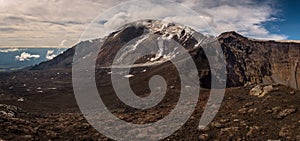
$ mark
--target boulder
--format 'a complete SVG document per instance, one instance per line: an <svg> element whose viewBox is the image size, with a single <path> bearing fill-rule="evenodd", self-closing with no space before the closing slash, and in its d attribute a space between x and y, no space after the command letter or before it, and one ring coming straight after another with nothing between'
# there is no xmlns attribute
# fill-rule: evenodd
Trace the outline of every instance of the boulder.
<svg viewBox="0 0 300 141"><path fill-rule="evenodd" d="M264 86L258 85L256 86L250 90L249 95L260 97L264 97L265 96L271 92L275 90L273 86L274 85L270 85Z"/></svg>

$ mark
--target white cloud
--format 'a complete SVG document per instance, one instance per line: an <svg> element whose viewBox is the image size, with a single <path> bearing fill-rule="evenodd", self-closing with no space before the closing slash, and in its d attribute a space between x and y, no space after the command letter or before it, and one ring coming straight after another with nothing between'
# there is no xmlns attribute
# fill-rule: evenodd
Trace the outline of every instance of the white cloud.
<svg viewBox="0 0 300 141"><path fill-rule="evenodd" d="M28 60L29 61L31 59L36 59L40 58L40 55L32 55L28 53L24 52L22 52L21 55L19 55L15 57L17 59L15 60L22 61Z"/></svg>
<svg viewBox="0 0 300 141"><path fill-rule="evenodd" d="M12 52L16 52L20 50L17 48L11 48L9 49L0 49L0 53L5 53Z"/></svg>
<svg viewBox="0 0 300 141"><path fill-rule="evenodd" d="M188 24L192 26L197 25L197 31L203 31L201 30L207 31L208 26L212 27L213 31L208 33L216 36L224 32L229 31L236 31L246 36L261 39L267 39L282 40L287 38L287 35L276 34L272 34L264 25L264 23L279 20L275 17L278 13L278 10L273 8L274 3L273 0L267 0L263 2L259 2L255 0L247 0L243 1L237 0L178 0L176 1L192 9L201 15L206 22L200 21L195 19L199 19L192 12L189 16L180 14L183 13L180 8L179 9L173 8L170 14L170 7L153 6L154 8L150 10L146 7L153 4L153 3L144 2L143 5L135 6L125 6L120 8L116 14L111 16L104 25L104 28L111 29L121 26L120 24L133 19L143 18L147 18L148 15L152 17L156 17L161 18L158 16L164 17L164 20L171 21L181 21Z"/></svg>
<svg viewBox="0 0 300 141"><path fill-rule="evenodd" d="M127 13L123 12L119 12L121 13L118 13L115 15L104 24L104 27L110 29L116 29L122 26L121 24L127 21L128 17L129 19L130 17Z"/></svg>
<svg viewBox="0 0 300 141"><path fill-rule="evenodd" d="M121 0L75 0L77 1L69 0L30 0L25 2L22 0L5 1L3 0L0 5L0 40L1 38L0 46L16 46L20 47L27 46L33 46L37 47L44 46L59 47L59 44L56 43L63 39L67 39L65 46L71 46L78 42L79 38L81 34L85 28L96 16L100 14L105 10L121 2ZM2 26L5 31L1 30Z"/></svg>
<svg viewBox="0 0 300 141"><path fill-rule="evenodd" d="M246 3L247 4L235 5L230 5L230 2L228 4L218 6L204 9L204 10L212 15L214 19L216 32L219 33L226 31L236 31L246 36L263 39L271 39L280 40L285 39L288 37L284 35L273 34L269 31L262 25L266 22L267 22L278 20L272 16L274 15L272 14L276 14L276 12L271 6L267 4L257 5L253 5ZM235 3L235 0L232 0L231 3Z"/></svg>
<svg viewBox="0 0 300 141"><path fill-rule="evenodd" d="M78 40L81 34L89 23L98 15L109 9L109 8L126 1L120 0L35 0L30 0L25 2L21 0L17 0L9 1L1 0L0 7L0 37L1 39L0 46L34 46L38 47L43 46L54 46L59 47L59 45L70 46L74 45ZM173 0L193 9L198 12L205 12L212 16L203 16L210 22L214 22L215 33L220 34L221 32L233 30L240 32L244 35L258 38L279 39L285 39L286 36L278 34L273 34L263 26L263 23L274 20L276 20L277 9L274 9L272 5L273 0L268 0L263 2L259 2L256 0ZM181 19L192 24L196 22L193 17L182 17L179 15L172 15L172 13L167 13L165 9L161 7L157 7L153 10L149 10L140 8L134 9L128 7L128 9L124 9L117 15L112 16L105 24L104 27L111 28L118 26L118 21L126 20L126 17L143 17L147 14L151 15L160 13L164 15L166 19ZM60 42L63 44L58 44L62 39L69 40L66 42ZM127 13L135 13L130 15Z"/></svg>
<svg viewBox="0 0 300 141"><path fill-rule="evenodd" d="M63 40L62 40L59 46L65 46L65 43L68 41L65 39Z"/></svg>
<svg viewBox="0 0 300 141"><path fill-rule="evenodd" d="M48 50L46 55L46 59L49 60L51 60L57 56L58 55L54 54L54 50Z"/></svg>

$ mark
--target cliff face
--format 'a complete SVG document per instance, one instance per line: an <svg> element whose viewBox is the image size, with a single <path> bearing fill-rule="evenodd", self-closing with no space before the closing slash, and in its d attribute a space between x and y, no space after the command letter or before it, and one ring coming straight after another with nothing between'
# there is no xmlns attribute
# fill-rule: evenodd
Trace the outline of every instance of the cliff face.
<svg viewBox="0 0 300 141"><path fill-rule="evenodd" d="M300 43L286 42L264 41L249 39L234 32L227 32L222 34L217 38L223 50L226 59L228 76L227 83L228 87L242 86L263 83L279 83L296 89L300 89L300 75L298 62L300 58ZM140 43L145 42L143 46L149 42L150 42L158 37L153 36L146 37L144 32L156 34L163 37L173 39L179 43L187 49L193 57L198 68L203 69L199 71L201 79L208 83L211 76L211 72L202 72L209 70L207 59L201 46L197 46L198 42L192 35L193 31L192 29L178 26L174 24L166 24L153 21L149 21L145 24L139 25L127 25L122 29L111 34L104 40L97 39L97 40L82 42L77 45L77 47L84 48L82 50L88 53L96 48L103 42L103 45L98 55L97 62L97 67L107 66L111 65L113 59L122 46L128 43L131 39L140 37ZM64 68L71 69L75 46L54 59L31 68L34 70L51 69L53 68L58 69ZM145 64L149 59L158 57L156 56L147 56L148 58L139 60L138 63ZM169 54L165 54L164 56L160 56L156 61L160 61L167 58ZM125 55L128 51L132 50L132 46L137 47L139 44L134 44L128 49L123 50ZM172 55L172 51L168 52Z"/></svg>
<svg viewBox="0 0 300 141"><path fill-rule="evenodd" d="M228 74L228 86L239 86L247 84L268 83L277 83L292 87L292 88L299 89L300 85L299 84L300 78L299 67L298 63L300 58L300 43L287 42L265 41L254 40L246 38L234 32L229 32L219 35L219 41L224 52L226 58Z"/></svg>

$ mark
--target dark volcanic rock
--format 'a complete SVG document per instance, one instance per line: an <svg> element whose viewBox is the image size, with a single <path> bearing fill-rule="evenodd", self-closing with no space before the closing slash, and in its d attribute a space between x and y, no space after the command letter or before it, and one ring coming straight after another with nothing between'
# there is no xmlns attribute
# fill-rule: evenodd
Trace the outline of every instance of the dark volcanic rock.
<svg viewBox="0 0 300 141"><path fill-rule="evenodd" d="M72 66L73 58L75 50L75 47L73 47L69 49L62 54L59 55L52 60L40 63L40 64L35 66L30 69L32 70L45 70L49 69L64 68L71 68Z"/></svg>
<svg viewBox="0 0 300 141"><path fill-rule="evenodd" d="M299 140L300 132L300 124L299 120L300 114L295 107L299 107L299 95L279 95L279 93L284 93L289 91L290 89L282 86L278 92L271 92L268 100L251 96L246 94L247 90L243 88L229 88L226 93L220 110L214 120L206 127L202 129L197 128L203 108L201 104L197 106L194 113L187 123L172 135L162 140L185 140L189 141L198 140L267 140ZM6 105L0 105L0 111L13 111L16 116L0 116L0 138L7 140L111 140L98 132L87 122L81 114L77 113L55 113L43 114L29 113L25 114L18 107ZM166 107L151 110L147 112L140 112L128 111L120 109L116 109L112 112L117 115L123 120L132 120L130 122L137 120L140 124L155 121L159 117L168 112ZM275 115L280 114L287 117L278 119L273 117L272 113L266 113L266 109L272 109ZM283 103L277 99L289 99L289 103ZM241 113L237 112L241 107L245 107L245 113ZM252 109L257 109L256 112L248 112ZM202 94L208 94L208 90L206 92ZM167 102L165 106L171 104ZM202 100L207 98L201 97ZM63 105L61 108L65 108Z"/></svg>
<svg viewBox="0 0 300 141"><path fill-rule="evenodd" d="M228 70L228 86L239 86L247 84L268 83L277 83L292 87L298 90L299 86L298 82L300 78L298 70L299 69L298 62L300 58L299 51L300 53L300 44L291 42L284 42L266 41L254 40L246 38L234 32L228 32L220 35L219 38L222 48L226 57L227 66Z"/></svg>
<svg viewBox="0 0 300 141"><path fill-rule="evenodd" d="M228 87L251 85L261 83L269 84L270 83L277 83L292 87L292 88L299 89L299 85L300 76L298 70L299 69L298 62L300 58L300 44L292 42L281 42L269 41L255 40L244 37L235 32L227 32L220 35L218 39L226 59L228 76L227 82ZM100 48L100 44L103 43L103 44L97 58L97 67L110 66L114 58L124 45L135 38L141 38L147 33L151 32L157 35L167 37L173 39L185 47L193 57L199 69L201 80L203 79L203 82L208 83L212 73L206 71L210 68L209 67L206 56L201 46L196 46L198 42L192 35L192 29L186 27L182 27L171 23L167 24L156 21L149 20L141 24L130 24L126 25L118 31L114 32L103 40L99 39L91 41L82 42L50 61L44 62L32 68L34 70L67 68L71 69L75 48L76 47L81 48L81 51L86 52L86 56L92 51L96 51ZM151 36L144 40L145 44L155 39ZM138 62L141 63L145 63L145 59L141 58Z"/></svg>

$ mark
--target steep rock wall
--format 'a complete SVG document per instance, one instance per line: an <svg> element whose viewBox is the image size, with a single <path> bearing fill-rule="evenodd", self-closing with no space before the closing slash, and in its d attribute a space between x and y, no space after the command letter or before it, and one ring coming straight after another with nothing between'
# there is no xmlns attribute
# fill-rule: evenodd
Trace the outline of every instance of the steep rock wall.
<svg viewBox="0 0 300 141"><path fill-rule="evenodd" d="M299 69L300 51L300 44L293 42L284 42L266 41L254 40L246 38L234 32L227 32L219 36L219 41L226 57L228 74L228 86L239 86L247 84L268 83L277 83L289 86L296 89L299 89L300 75Z"/></svg>

